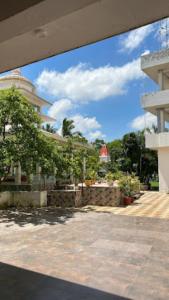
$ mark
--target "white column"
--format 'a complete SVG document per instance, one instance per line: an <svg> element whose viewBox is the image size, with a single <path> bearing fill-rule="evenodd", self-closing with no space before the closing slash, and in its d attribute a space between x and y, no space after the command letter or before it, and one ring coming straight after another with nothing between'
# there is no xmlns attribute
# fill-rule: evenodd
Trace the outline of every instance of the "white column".
<svg viewBox="0 0 169 300"><path fill-rule="evenodd" d="M166 131L165 130L165 113L164 108L158 108L157 111L157 123L158 133Z"/></svg>
<svg viewBox="0 0 169 300"><path fill-rule="evenodd" d="M169 169L168 165L169 159L169 148L160 148L162 149L158 149L158 165L159 183L159 191L162 192L169 192Z"/></svg>
<svg viewBox="0 0 169 300"><path fill-rule="evenodd" d="M41 170L42 170L40 165L38 164L40 163L36 163L36 175L38 180L40 181L41 177Z"/></svg>
<svg viewBox="0 0 169 300"><path fill-rule="evenodd" d="M18 162L16 167L15 170L15 184L16 184L20 185L21 183L21 166L20 162Z"/></svg>

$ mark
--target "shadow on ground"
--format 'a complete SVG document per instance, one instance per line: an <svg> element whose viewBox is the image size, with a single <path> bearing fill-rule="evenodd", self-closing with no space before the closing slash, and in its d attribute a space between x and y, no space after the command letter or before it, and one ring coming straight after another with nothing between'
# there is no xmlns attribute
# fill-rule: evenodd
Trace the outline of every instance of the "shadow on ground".
<svg viewBox="0 0 169 300"><path fill-rule="evenodd" d="M78 209L80 210L73 208L58 208L49 207L45 208L23 208L17 209L13 208L0 211L0 223L2 223L9 227L13 225L14 223L20 226L24 226L27 224L37 225L46 224L50 225L63 224L71 218L73 218L75 213L79 211L86 213L85 212L85 211Z"/></svg>
<svg viewBox="0 0 169 300"><path fill-rule="evenodd" d="M0 263L0 291L1 299L6 300L22 300L20 299L29 300L78 300L110 300L127 300L127 298L122 297L92 288L53 277L30 271L3 263Z"/></svg>

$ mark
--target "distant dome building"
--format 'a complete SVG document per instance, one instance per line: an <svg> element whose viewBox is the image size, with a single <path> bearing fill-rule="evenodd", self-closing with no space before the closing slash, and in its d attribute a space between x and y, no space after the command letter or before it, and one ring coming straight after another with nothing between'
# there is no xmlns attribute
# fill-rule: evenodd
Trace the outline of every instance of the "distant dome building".
<svg viewBox="0 0 169 300"><path fill-rule="evenodd" d="M7 75L0 77L0 89L6 89L10 88L14 86L15 87L21 92L23 96L25 96L28 102L33 106L35 110L39 115L41 119L42 123L48 123L55 122L57 121L53 118L47 115L42 113L42 108L45 107L49 107L53 104L48 101L44 99L37 95L36 90L36 88L32 82L28 79L23 76L22 77L21 69L19 68L14 70L13 70ZM56 133L49 132L43 129L41 129L44 134L56 140L60 143L67 143L67 139L62 137L62 136L55 132ZM73 144L77 147L90 148L89 146L81 144L81 143L76 142Z"/></svg>
<svg viewBox="0 0 169 300"><path fill-rule="evenodd" d="M0 77L0 89L6 89L10 88L14 86L24 95L30 104L34 107L35 111L39 114L42 121L43 122L55 122L55 119L52 118L42 113L42 107L46 106L47 107L51 106L51 103L44 99L40 97L36 94L36 89L32 82L30 81L26 78L22 76L21 71L20 69L16 69L12 71L11 70L10 74Z"/></svg>
<svg viewBox="0 0 169 300"><path fill-rule="evenodd" d="M101 147L99 155L101 163L102 162L109 162L110 161L110 157L108 149L106 145L105 144L101 146L103 147Z"/></svg>

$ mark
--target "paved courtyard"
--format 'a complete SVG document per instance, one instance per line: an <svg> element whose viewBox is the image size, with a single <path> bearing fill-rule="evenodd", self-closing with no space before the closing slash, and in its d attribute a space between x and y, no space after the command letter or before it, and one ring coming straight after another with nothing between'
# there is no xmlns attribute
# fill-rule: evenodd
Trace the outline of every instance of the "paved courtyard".
<svg viewBox="0 0 169 300"><path fill-rule="evenodd" d="M94 206L86 206L85 209L86 210L101 212L110 212L117 215L136 216L142 216L154 218L155 217L165 219L169 219L169 194L156 192L145 192L142 196L131 205L126 207L114 207Z"/></svg>
<svg viewBox="0 0 169 300"><path fill-rule="evenodd" d="M5 300L66 300L123 299L155 299L153 300L168 299L169 295L169 219L119 215L108 212L81 211L53 209L44 209L19 211L15 210L0 211L0 299Z"/></svg>

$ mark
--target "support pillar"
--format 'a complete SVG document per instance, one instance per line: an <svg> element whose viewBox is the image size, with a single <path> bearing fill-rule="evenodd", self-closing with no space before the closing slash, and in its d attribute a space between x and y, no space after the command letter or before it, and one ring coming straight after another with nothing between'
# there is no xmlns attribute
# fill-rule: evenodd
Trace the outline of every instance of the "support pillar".
<svg viewBox="0 0 169 300"><path fill-rule="evenodd" d="M158 133L166 131L165 130L165 113L164 108L158 108L157 111L157 123Z"/></svg>
<svg viewBox="0 0 169 300"><path fill-rule="evenodd" d="M162 70L159 70L158 73L158 82L160 89L160 90L164 90L164 75Z"/></svg>
<svg viewBox="0 0 169 300"><path fill-rule="evenodd" d="M15 184L20 185L21 183L21 166L20 162L18 162L16 167L15 170Z"/></svg>
<svg viewBox="0 0 169 300"><path fill-rule="evenodd" d="M159 183L159 191L162 192L168 193L169 191L169 175L168 171L169 169L168 165L169 159L169 148L160 148L162 149L158 149L158 165Z"/></svg>
<svg viewBox="0 0 169 300"><path fill-rule="evenodd" d="M36 163L36 175L39 182L41 178L41 172L42 170L40 165L38 164L40 163Z"/></svg>

